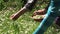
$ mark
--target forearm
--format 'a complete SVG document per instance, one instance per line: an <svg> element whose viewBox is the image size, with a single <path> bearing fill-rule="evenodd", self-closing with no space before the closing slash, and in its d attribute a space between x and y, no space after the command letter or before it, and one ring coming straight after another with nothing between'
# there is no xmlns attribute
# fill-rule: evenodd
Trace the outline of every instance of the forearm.
<svg viewBox="0 0 60 34"><path fill-rule="evenodd" d="M28 0L25 6L22 8L16 13L10 16L10 19L15 20L19 18L19 16L20 16L26 12L28 8L29 9L35 2L35 0Z"/></svg>

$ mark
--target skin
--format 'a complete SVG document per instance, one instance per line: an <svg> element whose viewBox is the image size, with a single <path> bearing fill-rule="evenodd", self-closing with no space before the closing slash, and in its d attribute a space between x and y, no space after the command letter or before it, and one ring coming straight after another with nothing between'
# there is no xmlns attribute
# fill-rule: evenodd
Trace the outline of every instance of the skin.
<svg viewBox="0 0 60 34"><path fill-rule="evenodd" d="M33 14L32 19L36 20L34 21L40 21L38 22L42 21L43 17L44 18L46 11L46 9L42 9L42 10L35 11ZM37 19L33 18L34 16L38 15L42 17L42 18Z"/></svg>

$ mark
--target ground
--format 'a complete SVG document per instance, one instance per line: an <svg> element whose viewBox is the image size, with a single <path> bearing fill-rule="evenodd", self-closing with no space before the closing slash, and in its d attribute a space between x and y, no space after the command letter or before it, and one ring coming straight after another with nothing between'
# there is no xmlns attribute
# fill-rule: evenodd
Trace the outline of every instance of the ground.
<svg viewBox="0 0 60 34"><path fill-rule="evenodd" d="M47 4L43 3L41 6L39 5L39 0L38 3L36 3L37 5L32 10L28 10L26 13L21 16L16 21L10 20L10 15L12 15L13 13L16 13L22 7L22 3L20 3L20 6L18 2L17 3L18 6L15 6L14 3L16 3L16 2L14 2L12 1L13 3L9 2L8 3L5 3L5 4L7 4L7 5L3 5L6 6L6 7L3 8L2 10L0 11L0 34L32 34L34 31L38 26L40 22L37 22L30 18L32 16L33 13L33 11L44 8ZM60 34L60 29L57 29L56 25L53 23L44 34ZM7 6L9 6L8 8ZM13 6L12 8L11 6ZM7 8L6 10L5 8ZM20 8L17 7L20 7ZM3 3L4 4L4 3ZM45 5L44 5L45 4Z"/></svg>

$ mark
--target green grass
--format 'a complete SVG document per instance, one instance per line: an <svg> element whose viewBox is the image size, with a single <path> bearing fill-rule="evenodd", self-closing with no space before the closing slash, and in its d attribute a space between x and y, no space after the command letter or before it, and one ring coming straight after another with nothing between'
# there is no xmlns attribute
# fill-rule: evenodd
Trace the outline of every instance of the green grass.
<svg viewBox="0 0 60 34"><path fill-rule="evenodd" d="M24 14L21 16L15 21L9 19L10 17L13 13L17 12L22 7L22 3L19 2L18 1L14 1L14 2L13 1L11 2L10 0L9 2L6 3L2 3L2 5L6 6L0 11L0 34L32 34L36 28L37 28L40 22L37 22L30 18L32 15L33 14L33 11L38 10L38 9L41 9L47 6L46 5L44 5L45 3L43 3L41 6L39 5L40 4L38 0L38 3L36 3L37 5L34 7L34 9L31 10L31 11L28 10L29 11ZM57 28L55 24L52 24L45 33L45 34L60 34L60 29L57 29ZM17 2L14 4L14 2ZM13 2L13 5L12 2ZM18 4L16 5L16 4ZM21 4L19 5L19 4ZM6 4L6 5L5 4ZM19 8L20 7L20 8Z"/></svg>

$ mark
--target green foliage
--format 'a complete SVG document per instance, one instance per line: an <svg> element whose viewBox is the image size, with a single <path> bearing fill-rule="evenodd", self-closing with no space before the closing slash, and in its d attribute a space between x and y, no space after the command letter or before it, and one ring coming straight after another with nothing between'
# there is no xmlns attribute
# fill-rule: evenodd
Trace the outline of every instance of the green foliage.
<svg viewBox="0 0 60 34"><path fill-rule="evenodd" d="M33 11L44 8L48 5L49 1L48 0L44 0L44 3L43 0L38 0L35 6L31 11L32 12L26 12L24 15L20 16L21 17L17 20L15 21L8 19L11 17L9 16L16 12L21 8L22 8L25 3L23 2L26 0L22 1L24 0L10 0L6 1L4 0L0 0L0 34L32 34L33 32L39 24L39 22L37 22L30 18L31 14L32 16ZM52 26L48 28L48 30L44 33L47 34L58 34L60 29L56 32L56 28L57 29L53 24ZM42 4L41 5L41 3L42 3Z"/></svg>
<svg viewBox="0 0 60 34"><path fill-rule="evenodd" d="M23 3L23 1L21 0L7 0L9 1L4 0L0 0L0 10L6 9L5 10L10 8L15 9L13 8L20 9L22 7Z"/></svg>
<svg viewBox="0 0 60 34"><path fill-rule="evenodd" d="M0 0L0 10L2 10L4 8L3 1L4 0Z"/></svg>

